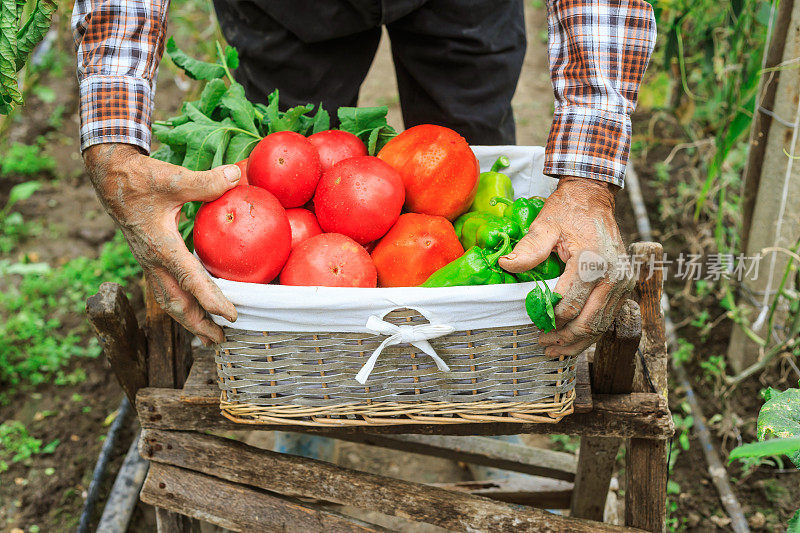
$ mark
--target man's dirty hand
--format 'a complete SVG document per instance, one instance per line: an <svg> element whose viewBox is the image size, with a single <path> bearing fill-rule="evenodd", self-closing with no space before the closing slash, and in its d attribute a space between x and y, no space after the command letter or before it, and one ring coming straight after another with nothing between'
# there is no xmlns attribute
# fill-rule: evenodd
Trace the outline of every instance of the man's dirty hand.
<svg viewBox="0 0 800 533"><path fill-rule="evenodd" d="M145 274L146 281L159 305L176 320L207 344L224 340L222 329L208 318L206 311L223 317L232 322L236 320L236 310L205 272L201 264L187 249L176 226L182 205L190 201L212 201L238 184L241 170L233 164L206 171L197 172L147 157L137 147L126 144L97 144L84 151L84 161L101 203L121 228L134 256L141 265Z"/></svg>
<svg viewBox="0 0 800 533"><path fill-rule="evenodd" d="M545 347L545 354L552 357L577 355L597 340L602 333L609 327L625 299L633 289L634 281L625 268L620 267L626 256L623 242L614 217L615 197L615 186L587 178L563 177L524 237L508 255L500 259L499 266L511 272L523 272L543 262L554 249L567 265L554 290L564 297L555 308L556 330L540 335L539 342Z"/></svg>

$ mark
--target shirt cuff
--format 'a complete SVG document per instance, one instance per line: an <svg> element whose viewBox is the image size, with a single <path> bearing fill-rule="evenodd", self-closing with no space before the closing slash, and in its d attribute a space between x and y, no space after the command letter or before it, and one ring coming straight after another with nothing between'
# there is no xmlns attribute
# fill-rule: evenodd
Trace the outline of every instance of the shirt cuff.
<svg viewBox="0 0 800 533"><path fill-rule="evenodd" d="M630 117L626 114L585 107L569 106L555 112L545 152L544 173L554 177L571 176L589 178L614 184L622 187L629 153L631 125Z"/></svg>
<svg viewBox="0 0 800 533"><path fill-rule="evenodd" d="M90 76L80 81L80 116L81 120L80 137L82 151L95 144L108 143L123 143L138 146L149 154L151 141L151 132L150 128L153 103L153 88L148 80L129 76Z"/></svg>

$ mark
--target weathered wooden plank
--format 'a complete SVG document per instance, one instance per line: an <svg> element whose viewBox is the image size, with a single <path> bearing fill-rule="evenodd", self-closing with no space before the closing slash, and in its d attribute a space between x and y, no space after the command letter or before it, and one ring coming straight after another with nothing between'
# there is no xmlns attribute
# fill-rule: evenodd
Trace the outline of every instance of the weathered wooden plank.
<svg viewBox="0 0 800 533"><path fill-rule="evenodd" d="M162 510L169 509L176 516L185 515L235 531L329 532L333 533L372 532L387 531L383 528L307 504L302 504L254 489L189 470L153 462L141 493L141 500Z"/></svg>
<svg viewBox="0 0 800 533"><path fill-rule="evenodd" d="M591 412L593 406L588 356L587 350L580 354L576 363L576 373L575 388L576 394L573 406L575 413L584 413Z"/></svg>
<svg viewBox="0 0 800 533"><path fill-rule="evenodd" d="M148 342L147 371L149 385L153 387L179 388L183 385L191 364L191 355L190 338L187 331L170 317L158 304L148 284L145 293L145 303L146 311L145 330ZM196 520L156 507L156 521L158 533L198 533L200 527Z"/></svg>
<svg viewBox="0 0 800 533"><path fill-rule="evenodd" d="M609 330L597 342L594 361L592 366L591 377L592 388L594 392L605 393L624 393L631 392L635 369L635 361L642 333L642 321L638 304L632 300L626 300L622 306L619 314Z"/></svg>
<svg viewBox="0 0 800 533"><path fill-rule="evenodd" d="M145 329L148 341L148 382L151 387L161 387L178 388L183 386L191 364L191 357L190 336L186 330L176 322L158 305L148 285L145 296L146 316Z"/></svg>
<svg viewBox="0 0 800 533"><path fill-rule="evenodd" d="M102 284L96 294L87 299L86 304L87 315L99 338L112 370L129 399L134 402L138 390L147 386L147 339L139 326L133 309L122 287L118 284L106 282Z"/></svg>
<svg viewBox="0 0 800 533"><path fill-rule="evenodd" d="M571 454L527 446L480 436L412 435L379 435L363 433L349 433L347 434L330 434L331 437L377 446L438 457L538 476L542 476L565 481L574 481L576 468L576 457Z"/></svg>
<svg viewBox="0 0 800 533"><path fill-rule="evenodd" d="M573 484L565 481L533 476L526 476L497 480L456 482L452 483L432 483L428 485L450 490L459 491L500 501L547 509L569 509Z"/></svg>
<svg viewBox="0 0 800 533"><path fill-rule="evenodd" d="M622 439L618 437L585 436L581 438L575 484L575 488L572 494L571 515L598 521L603 520L604 512L610 481L614 471L616 458Z"/></svg>
<svg viewBox="0 0 800 533"><path fill-rule="evenodd" d="M663 258L663 248L659 243L643 242L632 245L632 253L641 260L643 267L636 288L640 301L643 334L641 359L637 360L637 370L632 390L638 392L651 391L654 387L663 400L667 401L667 367L668 361L665 325L661 304L663 280L663 272L659 267ZM668 443L667 439L653 440L631 438L626 448L626 517L625 524L655 532L663 532L666 522L666 497L668 466ZM650 270L649 265L657 266Z"/></svg>
<svg viewBox="0 0 800 533"><path fill-rule="evenodd" d="M142 455L153 462L194 469L232 482L255 487L291 497L304 497L350 505L424 522L458 531L508 531L589 532L620 531L618 527L577 519L560 517L537 509L525 508L470 495L343 468L326 462L259 449L229 439L189 432L145 430L140 449ZM216 494L208 499L230 500ZM240 513L228 511L226 515ZM183 483L184 476L178 478Z"/></svg>
<svg viewBox="0 0 800 533"><path fill-rule="evenodd" d="M359 433L392 434L501 435L529 433L656 438L669 438L674 431L668 406L662 397L653 393L626 395L595 395L592 413L569 415L556 424L516 423L405 424L386 426L332 428L294 425L240 424L229 421L220 414L219 406L215 404L188 404L180 399L180 391L160 388L144 388L137 394L137 410L140 422L144 428L204 431L249 429L294 431L313 433Z"/></svg>
<svg viewBox="0 0 800 533"><path fill-rule="evenodd" d="M666 520L666 498L668 467L668 441L664 440L641 439L633 438L628 441L626 455L625 524L634 527L657 533L664 531Z"/></svg>
<svg viewBox="0 0 800 533"><path fill-rule="evenodd" d="M591 372L592 390L596 393L614 393L623 394L631 391L635 367L635 360L642 332L641 316L638 304L631 300L626 300L610 329L601 337L596 346ZM571 515L596 520L602 520L610 481L613 474L617 452L622 440L609 435L605 436L591 437L583 437L581 441L575 485L572 497Z"/></svg>
<svg viewBox="0 0 800 533"><path fill-rule="evenodd" d="M206 348L200 348L193 351L193 363L188 376L181 391L181 400L188 403L203 403L218 404L220 396L220 390L217 385L218 376L215 362L213 350Z"/></svg>

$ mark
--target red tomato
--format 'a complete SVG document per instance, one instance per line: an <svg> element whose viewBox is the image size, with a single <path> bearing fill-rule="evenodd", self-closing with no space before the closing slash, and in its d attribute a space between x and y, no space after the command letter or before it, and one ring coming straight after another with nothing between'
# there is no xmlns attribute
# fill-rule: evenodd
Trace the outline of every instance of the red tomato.
<svg viewBox="0 0 800 533"><path fill-rule="evenodd" d="M274 195L263 189L247 185L234 187L216 200L202 205L196 215L193 233L195 249L206 269L214 276L235 281L258 283L269 283L279 274L290 252L291 232L286 212Z"/></svg>
<svg viewBox="0 0 800 533"><path fill-rule="evenodd" d="M314 214L309 210L301 208L293 208L286 211L291 229L291 248L294 249L297 245L311 237L323 233Z"/></svg>
<svg viewBox="0 0 800 533"><path fill-rule="evenodd" d="M303 136L295 132L283 131L268 135L258 143L248 158L247 175L250 184L263 188L274 194L285 208L298 207L306 203L313 195L321 174L319 156L315 147Z"/></svg>
<svg viewBox="0 0 800 533"><path fill-rule="evenodd" d="M247 177L247 170L248 158L240 161L234 164L239 167L241 172L241 177L238 185L248 185L249 183Z"/></svg>
<svg viewBox="0 0 800 533"><path fill-rule="evenodd" d="M376 246L372 253L372 257L377 269L379 282L382 287L417 286L423 283L434 272L462 255L464 250L456 235L452 224L443 217L406 212Z"/></svg>
<svg viewBox="0 0 800 533"><path fill-rule="evenodd" d="M377 156L396 169L402 177L406 192L406 210L411 212L443 216L452 221L468 209L476 195L479 172L479 166L476 158L465 139L453 130L444 127L432 125L419 125L405 131L387 143Z"/></svg>
<svg viewBox="0 0 800 533"><path fill-rule="evenodd" d="M364 248L348 237L334 233L325 233L309 238L292 251L280 276L280 281L282 285L345 287L377 287L377 272L371 258Z"/></svg>
<svg viewBox="0 0 800 533"><path fill-rule="evenodd" d="M319 155L322 168L322 172L325 172L338 162L351 157L362 156L368 155L367 149L363 142L354 134L340 130L327 130L309 136L308 140L317 148Z"/></svg>
<svg viewBox="0 0 800 533"><path fill-rule="evenodd" d="M388 165L375 157L362 156L347 159L338 163L325 173L319 183L314 199L315 212L321 227L327 232L344 234L361 244L365 244L381 237L390 229L400 215L405 195L402 180L397 172Z"/></svg>

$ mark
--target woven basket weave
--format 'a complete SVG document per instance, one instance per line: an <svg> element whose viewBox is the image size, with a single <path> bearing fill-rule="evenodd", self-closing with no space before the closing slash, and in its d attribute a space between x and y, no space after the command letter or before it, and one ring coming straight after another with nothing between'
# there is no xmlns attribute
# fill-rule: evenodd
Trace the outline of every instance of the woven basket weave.
<svg viewBox="0 0 800 533"><path fill-rule="evenodd" d="M272 333L225 328L226 341L217 347L216 357L223 415L238 423L326 426L362 426L418 423L513 422L556 422L572 412L576 357L547 358L538 342L539 329L531 325L455 332L429 342L450 367L450 372L440 372L430 357L410 345L389 346L382 353L366 384L360 385L353 377L385 337L366 333ZM424 324L427 320L414 310L398 310L387 315L384 320L397 324Z"/></svg>

